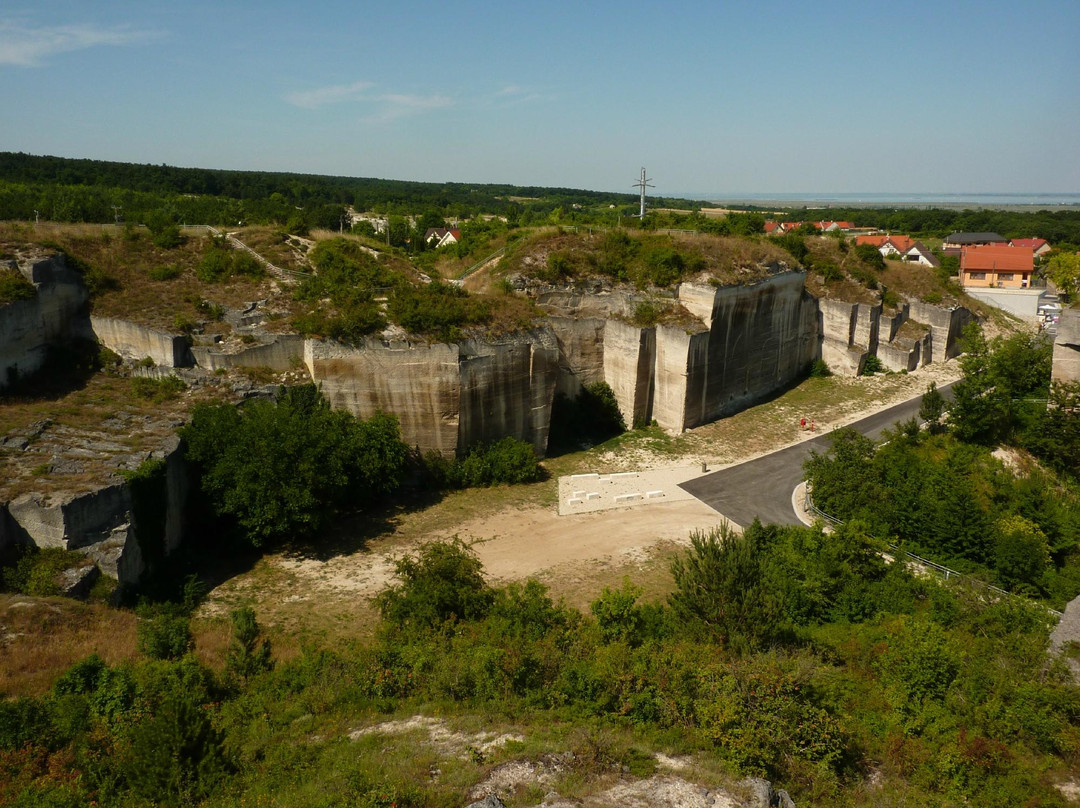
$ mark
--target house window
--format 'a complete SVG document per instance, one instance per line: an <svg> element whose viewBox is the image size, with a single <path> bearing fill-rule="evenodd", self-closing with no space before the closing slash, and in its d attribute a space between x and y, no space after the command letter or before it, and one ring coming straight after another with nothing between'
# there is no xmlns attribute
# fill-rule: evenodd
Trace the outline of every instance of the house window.
<svg viewBox="0 0 1080 808"><path fill-rule="evenodd" d="M969 278L972 280L986 280L986 272L969 272Z"/></svg>
<svg viewBox="0 0 1080 808"><path fill-rule="evenodd" d="M1011 282L1013 279L1013 273L1000 273L998 277L1000 281L1007 281Z"/></svg>

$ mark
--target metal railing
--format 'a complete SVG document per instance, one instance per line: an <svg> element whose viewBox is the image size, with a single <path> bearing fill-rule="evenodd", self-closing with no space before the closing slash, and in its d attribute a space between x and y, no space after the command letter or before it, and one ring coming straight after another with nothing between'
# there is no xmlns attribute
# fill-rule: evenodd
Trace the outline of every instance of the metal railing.
<svg viewBox="0 0 1080 808"><path fill-rule="evenodd" d="M886 546L892 551L903 556L910 562L935 571L941 574L944 580L961 579L986 589L997 595L1018 599L1026 603L1031 603L1030 599L1007 591L998 587L916 555L886 541ZM812 499L810 486L807 481L804 498L804 506L806 510L829 524L837 527L843 524L842 520L836 518L817 508ZM1062 612L1046 607L1048 611L1059 619L1062 617Z"/></svg>

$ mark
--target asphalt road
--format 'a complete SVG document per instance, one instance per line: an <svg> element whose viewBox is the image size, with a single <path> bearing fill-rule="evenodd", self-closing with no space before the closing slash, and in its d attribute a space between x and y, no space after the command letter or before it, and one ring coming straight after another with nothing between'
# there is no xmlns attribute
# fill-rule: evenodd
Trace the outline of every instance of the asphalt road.
<svg viewBox="0 0 1080 808"><path fill-rule="evenodd" d="M825 453L830 445L830 434L825 434L750 461L685 482L679 486L738 525L745 527L757 516L763 523L786 524L800 524L791 505L791 496L794 489L804 478L802 465L812 450ZM848 425L873 439L878 439L884 430L918 415L921 400L919 396ZM947 398L951 398L952 383L938 389Z"/></svg>

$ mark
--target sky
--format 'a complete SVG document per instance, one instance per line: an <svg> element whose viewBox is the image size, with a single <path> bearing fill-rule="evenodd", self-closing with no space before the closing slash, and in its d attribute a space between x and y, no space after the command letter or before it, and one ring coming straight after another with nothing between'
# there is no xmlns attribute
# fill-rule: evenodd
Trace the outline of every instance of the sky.
<svg viewBox="0 0 1080 808"><path fill-rule="evenodd" d="M483 2L204 0L164 3L153 0L5 0L0 7L0 151L208 168L280 171L440 182L486 182L630 192L644 165L658 194L905 193L1080 192L1080 1L941 0L753 3L732 0L647 2Z"/></svg>

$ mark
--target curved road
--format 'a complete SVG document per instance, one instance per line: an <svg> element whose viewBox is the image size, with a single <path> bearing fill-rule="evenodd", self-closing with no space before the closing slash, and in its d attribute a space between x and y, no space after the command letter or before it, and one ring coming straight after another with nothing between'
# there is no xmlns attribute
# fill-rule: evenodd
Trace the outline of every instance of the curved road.
<svg viewBox="0 0 1080 808"><path fill-rule="evenodd" d="M812 450L826 452L831 444L830 433L824 433L816 437L777 451L771 454L708 474L680 484L681 488L740 526L746 527L758 516L764 524L800 524L791 505L792 492L803 479L803 463ZM917 416L922 401L919 396L847 425L872 438L878 439L884 430L895 424ZM938 388L947 399L951 397L952 383Z"/></svg>

